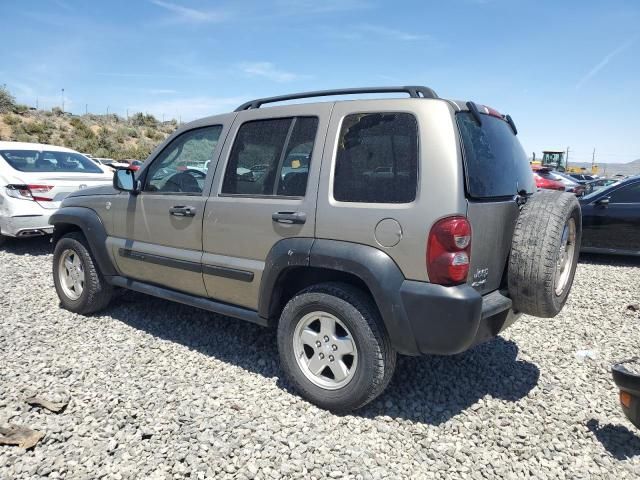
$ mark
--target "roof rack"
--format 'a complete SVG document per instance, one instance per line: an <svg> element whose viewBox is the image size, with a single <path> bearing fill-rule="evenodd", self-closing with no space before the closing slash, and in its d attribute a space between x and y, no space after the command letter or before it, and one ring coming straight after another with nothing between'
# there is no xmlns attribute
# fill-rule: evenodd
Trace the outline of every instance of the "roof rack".
<svg viewBox="0 0 640 480"><path fill-rule="evenodd" d="M235 112L258 108L264 104L298 99L318 97L360 94L381 93L399 93L401 92L408 93L411 98L427 98L434 99L439 98L433 89L423 86L396 86L394 87L380 87L356 88L325 90L297 93L286 95L262 98L249 101L236 108Z"/></svg>

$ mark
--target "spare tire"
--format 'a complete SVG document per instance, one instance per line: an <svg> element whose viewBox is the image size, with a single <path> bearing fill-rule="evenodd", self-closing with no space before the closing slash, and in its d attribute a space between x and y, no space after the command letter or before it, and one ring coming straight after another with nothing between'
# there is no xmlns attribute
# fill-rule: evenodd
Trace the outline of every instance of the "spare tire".
<svg viewBox="0 0 640 480"><path fill-rule="evenodd" d="M543 190L531 196L521 210L514 233L508 268L508 288L514 310L539 317L550 318L556 316L564 306L573 282L580 248L582 229L580 204L573 194L547 190Z"/></svg>

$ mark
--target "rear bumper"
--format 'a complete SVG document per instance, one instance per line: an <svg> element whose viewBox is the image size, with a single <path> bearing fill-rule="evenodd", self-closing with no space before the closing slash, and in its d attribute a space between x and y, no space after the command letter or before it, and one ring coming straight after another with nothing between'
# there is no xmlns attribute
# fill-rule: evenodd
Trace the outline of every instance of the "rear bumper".
<svg viewBox="0 0 640 480"><path fill-rule="evenodd" d="M427 283L405 280L402 285L400 295L404 312L412 329L418 354L453 354L462 352L497 335L516 320L521 314L513 312L511 299L497 291L483 296L468 285L449 287Z"/></svg>
<svg viewBox="0 0 640 480"><path fill-rule="evenodd" d="M4 207L0 213L0 230L3 236L21 237L34 236L49 234L53 233L53 227L49 223L49 218L56 210L43 208L37 202L4 198Z"/></svg>

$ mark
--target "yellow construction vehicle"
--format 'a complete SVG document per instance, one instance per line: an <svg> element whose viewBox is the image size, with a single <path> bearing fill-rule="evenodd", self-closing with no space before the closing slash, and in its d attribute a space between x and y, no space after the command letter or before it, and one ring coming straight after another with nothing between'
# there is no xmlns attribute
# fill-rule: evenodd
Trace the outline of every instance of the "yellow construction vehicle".
<svg viewBox="0 0 640 480"><path fill-rule="evenodd" d="M541 161L534 159L531 164L549 168L562 172L573 173L588 173L587 167L569 166L567 165L566 152L565 150L545 150ZM598 174L599 167L592 161L590 172L592 174Z"/></svg>

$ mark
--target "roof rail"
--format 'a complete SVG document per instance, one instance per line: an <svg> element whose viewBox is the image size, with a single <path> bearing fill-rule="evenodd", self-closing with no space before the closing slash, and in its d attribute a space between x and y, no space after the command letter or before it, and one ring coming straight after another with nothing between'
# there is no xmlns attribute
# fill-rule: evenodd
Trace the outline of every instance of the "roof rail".
<svg viewBox="0 0 640 480"><path fill-rule="evenodd" d="M397 93L401 92L408 93L411 98L430 98L432 99L439 98L433 89L423 86L397 86L395 87L383 87L353 88L315 91L290 94L286 95L262 98L249 101L236 108L235 112L258 108L264 104L298 99L318 97L360 94L379 93Z"/></svg>

